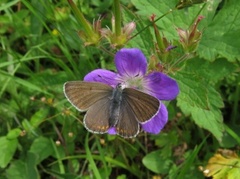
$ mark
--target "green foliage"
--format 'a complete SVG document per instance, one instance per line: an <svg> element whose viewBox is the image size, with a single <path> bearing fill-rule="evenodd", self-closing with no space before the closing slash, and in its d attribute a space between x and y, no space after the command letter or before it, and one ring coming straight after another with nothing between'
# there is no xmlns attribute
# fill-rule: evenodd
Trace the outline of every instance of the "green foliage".
<svg viewBox="0 0 240 179"><path fill-rule="evenodd" d="M156 177L169 178L204 178L204 172L199 171L197 167L204 166L216 150L221 147L235 149L240 145L239 121L240 77L239 73L240 65L240 41L238 37L240 32L239 10L240 6L238 0L224 1L217 0L213 1L189 0L184 1L172 0L145 0L119 1L122 5L121 12L123 26L133 20L137 25L125 47L132 47L142 49L150 64L154 59L161 67L161 72L166 73L176 80L180 88L180 93L177 99L167 104L169 115L169 121L160 134L154 135L141 133L137 138L129 140L123 139L117 136L89 134L82 124L83 115L75 111L63 96L63 85L66 81L81 80L93 69L100 68L115 70L113 58L116 51L109 43L102 39L98 46L85 46L83 40L79 36L78 32L83 30L76 20L67 1L63 0L54 1L46 0L2 0L0 7L0 99L1 103L0 112L0 169L0 178L30 179L35 178L134 178L152 178ZM102 26L111 28L112 4L116 1L74 1L90 24L98 19L100 13ZM199 15L205 16L196 28L201 34L200 40L196 40L196 51L188 52L184 51L177 29L180 28L188 32ZM217 173L212 172L220 178L226 176L234 178L239 175L239 158L234 155L233 159L223 158L232 168L220 165L218 160L213 157L216 165L210 163L210 167L217 167ZM176 47L168 51L165 59L160 58L153 27L154 23L148 19L155 13L156 27L160 33L161 37L166 39L169 44Z"/></svg>
<svg viewBox="0 0 240 179"><path fill-rule="evenodd" d="M36 138L32 144L29 151L30 152L36 155L36 164L38 164L44 160L45 159L52 155L53 155L53 148L51 148L51 142L48 138L42 137L38 137L40 138Z"/></svg>
<svg viewBox="0 0 240 179"><path fill-rule="evenodd" d="M3 154L0 159L0 166L1 168L5 168L11 160L17 148L18 142L19 141L15 138L16 139L8 139L8 138L4 136L5 137L0 137L0 152Z"/></svg>
<svg viewBox="0 0 240 179"><path fill-rule="evenodd" d="M237 178L237 176L239 173L240 161L239 156L234 152L229 150L223 149L225 150L218 150L216 154L212 157L210 158L206 167L204 170L204 172L205 176L209 177L213 176L212 177L216 179L227 178Z"/></svg>
<svg viewBox="0 0 240 179"><path fill-rule="evenodd" d="M223 126L221 112L219 108L223 107L223 103L219 94L206 82L201 77L197 76L193 73L181 73L177 75L179 83L180 89L183 89L180 94L178 98L178 104L184 114L189 115L191 114L193 119L199 126L209 130L215 135L217 139L221 140L223 130Z"/></svg>
<svg viewBox="0 0 240 179"><path fill-rule="evenodd" d="M238 49L240 41L239 38L236 38L240 32L239 26L240 24L239 20L238 20L240 16L238 11L237 10L240 6L237 0L232 0L234 1L225 1L223 2L224 4L221 10L215 15L214 19L210 22L208 26L204 31L203 39L200 44L198 52L201 57L211 61L214 61L218 56L223 57L229 60L230 61L234 61L240 57L240 53ZM211 44L211 48L205 48L209 46L210 45L208 44ZM209 11L212 11L211 7L209 7Z"/></svg>
<svg viewBox="0 0 240 179"><path fill-rule="evenodd" d="M36 158L37 158L35 154L34 153L28 152L25 160L15 160L7 170L6 173L7 177L10 178L22 179L27 178L40 178L37 168L36 163Z"/></svg>
<svg viewBox="0 0 240 179"><path fill-rule="evenodd" d="M146 167L150 170L156 173L161 174L167 174L169 170L171 167L172 161L170 159L162 158L161 157L161 153L163 152L159 151L154 151L146 155L143 159L143 163L145 166Z"/></svg>

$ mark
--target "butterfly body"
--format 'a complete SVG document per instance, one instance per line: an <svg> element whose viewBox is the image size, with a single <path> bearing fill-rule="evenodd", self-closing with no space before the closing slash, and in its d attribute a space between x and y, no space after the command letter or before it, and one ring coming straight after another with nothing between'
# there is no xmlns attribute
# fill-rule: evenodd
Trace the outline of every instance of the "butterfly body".
<svg viewBox="0 0 240 179"><path fill-rule="evenodd" d="M122 90L120 85L119 85L113 90L112 94L111 101L109 108L110 106L109 113L109 126L111 127L115 127L119 119L120 112L122 100Z"/></svg>
<svg viewBox="0 0 240 179"><path fill-rule="evenodd" d="M94 82L75 81L71 81L64 84L64 91L65 95L68 100L74 107L80 111L86 111L83 122L86 129L94 133L107 133L109 129L114 128L117 134L123 137L129 138L134 137L139 133L140 127L140 123L142 124L148 121L155 116L160 108L160 104L159 100L147 94L137 90L130 88L122 88L121 83L114 88L108 85L102 83Z"/></svg>

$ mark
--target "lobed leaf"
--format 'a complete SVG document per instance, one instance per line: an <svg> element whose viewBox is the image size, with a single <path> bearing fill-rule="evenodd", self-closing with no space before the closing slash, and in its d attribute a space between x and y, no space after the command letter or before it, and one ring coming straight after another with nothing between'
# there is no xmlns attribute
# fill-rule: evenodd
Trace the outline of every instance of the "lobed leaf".
<svg viewBox="0 0 240 179"><path fill-rule="evenodd" d="M177 99L177 104L186 115L191 115L196 124L203 128L208 130L219 140L221 139L223 130L223 123L222 116L221 112L219 108L223 107L223 103L220 94L208 83L201 77L196 74L192 73L182 72L178 72L175 78L177 78L180 89L180 93Z"/></svg>
<svg viewBox="0 0 240 179"><path fill-rule="evenodd" d="M204 175L207 177L213 177L213 179L231 178L234 179L239 177L240 171L240 159L237 154L233 151L227 150L222 150L220 149L214 156L210 158L207 165L203 171Z"/></svg>
<svg viewBox="0 0 240 179"><path fill-rule="evenodd" d="M238 37L240 33L240 20L239 22L240 15L239 11L240 5L238 1L237 0L234 0L230 1L226 1L226 2L223 7L216 15L213 20L204 31L202 39L199 45L198 53L201 57L206 59L210 61L214 61L217 57L224 57L228 59L230 61L235 61L236 59L240 60L240 50L239 52L240 39L236 37Z"/></svg>

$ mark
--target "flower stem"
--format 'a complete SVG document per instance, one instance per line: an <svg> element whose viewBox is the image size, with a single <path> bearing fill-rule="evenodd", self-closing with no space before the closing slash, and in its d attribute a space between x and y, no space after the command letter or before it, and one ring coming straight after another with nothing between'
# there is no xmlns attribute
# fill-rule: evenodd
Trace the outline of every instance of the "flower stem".
<svg viewBox="0 0 240 179"><path fill-rule="evenodd" d="M88 37L94 36L95 35L90 25L83 15L81 11L80 11L72 0L68 0L69 5L71 6L72 10L76 17L76 19L84 29Z"/></svg>
<svg viewBox="0 0 240 179"><path fill-rule="evenodd" d="M114 0L113 6L114 10L115 24L115 32L117 37L121 35L121 16L120 1L118 0Z"/></svg>

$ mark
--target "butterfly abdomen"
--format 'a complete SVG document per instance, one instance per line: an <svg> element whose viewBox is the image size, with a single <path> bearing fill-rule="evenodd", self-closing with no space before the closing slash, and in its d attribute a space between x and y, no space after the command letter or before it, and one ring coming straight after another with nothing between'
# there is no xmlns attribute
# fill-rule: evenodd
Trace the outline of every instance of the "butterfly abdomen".
<svg viewBox="0 0 240 179"><path fill-rule="evenodd" d="M109 120L109 126L111 127L115 127L119 119L121 103L122 103L122 90L120 86L119 85L113 90L112 94L110 107L109 114L110 112L109 117L110 115Z"/></svg>

